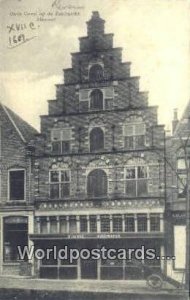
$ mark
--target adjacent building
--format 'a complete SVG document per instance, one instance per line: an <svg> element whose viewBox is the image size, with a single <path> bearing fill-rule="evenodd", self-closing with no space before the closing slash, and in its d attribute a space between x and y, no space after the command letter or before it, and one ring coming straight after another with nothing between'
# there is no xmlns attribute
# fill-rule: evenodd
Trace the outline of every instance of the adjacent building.
<svg viewBox="0 0 190 300"><path fill-rule="evenodd" d="M21 248L31 243L28 237L33 231L33 225L34 199L32 195L33 179L32 173L33 163L31 156L32 147L30 143L34 138L37 133L37 131L4 105L0 103L0 233L0 275L22 275L28 271L21 268L18 259L18 254L17 247L19 244Z"/></svg>

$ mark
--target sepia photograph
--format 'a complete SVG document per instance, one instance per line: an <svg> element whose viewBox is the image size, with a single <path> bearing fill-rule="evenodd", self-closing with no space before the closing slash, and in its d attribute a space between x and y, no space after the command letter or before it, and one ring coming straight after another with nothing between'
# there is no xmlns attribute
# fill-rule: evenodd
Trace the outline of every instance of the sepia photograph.
<svg viewBox="0 0 190 300"><path fill-rule="evenodd" d="M1 22L0 69L1 74L0 95L0 300L189 300L190 246L190 0L83 0L0 0Z"/></svg>

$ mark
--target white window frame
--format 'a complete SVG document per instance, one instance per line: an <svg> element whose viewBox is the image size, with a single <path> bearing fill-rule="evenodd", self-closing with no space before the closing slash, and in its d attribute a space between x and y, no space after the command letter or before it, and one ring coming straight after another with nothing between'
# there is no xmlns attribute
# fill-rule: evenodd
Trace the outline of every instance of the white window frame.
<svg viewBox="0 0 190 300"><path fill-rule="evenodd" d="M24 168L10 168L8 171L8 181L7 179L8 185L8 201L13 202L26 202L26 169ZM24 171L24 199L14 200L15 199L10 199L10 172L14 172L12 171Z"/></svg>
<svg viewBox="0 0 190 300"><path fill-rule="evenodd" d="M138 181L142 179L142 180L146 179L147 181L147 194L148 192L148 185L149 187L148 183L150 178L149 177L149 168L147 164L140 164L138 165L126 165L124 169L124 193L127 194L126 188L126 184L127 180L131 181L130 180L130 179L127 179L126 178L127 173L127 169L132 168L130 169L135 168L135 178L131 179L132 180L135 180L136 182L136 195L133 197L138 197L138 195L137 190L138 192L137 185L138 185L137 182ZM146 167L147 177L145 178L139 178L137 177L138 171L138 167Z"/></svg>
<svg viewBox="0 0 190 300"><path fill-rule="evenodd" d="M69 142L70 144L70 151L68 152L69 154L72 150L71 139L72 141L72 129L68 127L69 128L53 128L51 131L51 142L52 150L53 152L53 147L52 143L55 142L60 142L60 150L61 148L60 154L67 154L66 152L64 153L62 147L62 142ZM53 139L53 132L56 131L60 133L60 139ZM63 135L64 131L68 131L70 136L70 139L68 140L63 138L64 134Z"/></svg>
<svg viewBox="0 0 190 300"><path fill-rule="evenodd" d="M133 147L128 150L133 150L137 149L135 139L135 137L142 136L144 136L145 141L144 144L146 147L146 124L143 120L138 122L139 121L131 121L129 116L129 120L124 123L123 126L123 148L125 148L125 137L133 137ZM140 135L137 133L136 135L136 131L135 126L138 126L136 125L140 125L144 127L144 134ZM126 135L125 132L125 127L127 127L128 126L132 126L132 134ZM137 117L138 119L138 116Z"/></svg>
<svg viewBox="0 0 190 300"><path fill-rule="evenodd" d="M55 200L52 198L51 197L51 193L50 188L52 184L58 184L59 186L59 195L58 199L62 199L61 194L61 184L65 183L69 183L70 185L70 193L71 191L71 181L72 183L71 176L71 170L69 169L50 169L49 172L49 199ZM65 172L63 171L67 171L69 172L69 176L70 180L66 182L67 181L61 181L61 172ZM51 182L51 172L58 172L59 174L59 181L55 182ZM70 195L69 195L64 198L70 197Z"/></svg>

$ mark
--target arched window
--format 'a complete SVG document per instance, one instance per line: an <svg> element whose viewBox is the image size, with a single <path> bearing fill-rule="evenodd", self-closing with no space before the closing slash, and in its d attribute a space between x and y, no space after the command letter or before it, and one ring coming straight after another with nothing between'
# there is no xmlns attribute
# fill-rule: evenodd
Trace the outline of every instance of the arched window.
<svg viewBox="0 0 190 300"><path fill-rule="evenodd" d="M99 169L95 169L89 173L87 180L87 194L92 197L98 197L107 195L107 175L104 170Z"/></svg>
<svg viewBox="0 0 190 300"><path fill-rule="evenodd" d="M98 127L96 127L92 129L90 133L90 151L92 152L100 150L103 150L104 148L104 134L102 129Z"/></svg>
<svg viewBox="0 0 190 300"><path fill-rule="evenodd" d="M96 89L92 91L90 97L90 107L91 109L95 109L102 110L103 108L103 94L101 90L97 89Z"/></svg>
<svg viewBox="0 0 190 300"><path fill-rule="evenodd" d="M98 64L93 65L90 69L89 74L89 80L92 81L99 81L103 79L103 68Z"/></svg>

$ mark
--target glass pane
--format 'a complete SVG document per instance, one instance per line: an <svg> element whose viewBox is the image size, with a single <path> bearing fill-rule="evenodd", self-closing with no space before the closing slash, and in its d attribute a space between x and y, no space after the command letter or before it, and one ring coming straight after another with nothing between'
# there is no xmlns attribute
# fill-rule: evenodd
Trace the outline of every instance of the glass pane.
<svg viewBox="0 0 190 300"><path fill-rule="evenodd" d="M177 169L185 170L186 168L185 159L181 158L177 160Z"/></svg>
<svg viewBox="0 0 190 300"><path fill-rule="evenodd" d="M137 174L138 178L147 178L147 167L145 166L140 166L139 165Z"/></svg>
<svg viewBox="0 0 190 300"><path fill-rule="evenodd" d="M154 214L156 215L150 215L150 231L160 231L160 215Z"/></svg>
<svg viewBox="0 0 190 300"><path fill-rule="evenodd" d="M10 171L10 199L13 200L24 200L25 195L24 194L24 188L25 182L24 178L25 178L24 170L21 170L17 171Z"/></svg>
<svg viewBox="0 0 190 300"><path fill-rule="evenodd" d="M135 168L127 168L126 171L126 179L131 179L135 178Z"/></svg>
<svg viewBox="0 0 190 300"><path fill-rule="evenodd" d="M76 217L72 216L74 217L70 217L69 220L69 232L72 233L76 233L77 232L77 228Z"/></svg>
<svg viewBox="0 0 190 300"><path fill-rule="evenodd" d="M143 135L138 135L140 136L136 136L135 139L135 148L138 148L146 146L145 145L145 136Z"/></svg>
<svg viewBox="0 0 190 300"><path fill-rule="evenodd" d="M70 195L70 183L65 183L61 184L61 198L65 198L63 197L68 196Z"/></svg>
<svg viewBox="0 0 190 300"><path fill-rule="evenodd" d="M62 141L69 141L71 138L71 130L69 129L64 129L63 128L61 137Z"/></svg>
<svg viewBox="0 0 190 300"><path fill-rule="evenodd" d="M148 192L147 185L147 179L143 180L144 179L141 179L137 181L137 195L140 196L146 196Z"/></svg>
<svg viewBox="0 0 190 300"><path fill-rule="evenodd" d="M51 171L50 174L50 181L53 182L59 182L59 172L57 171Z"/></svg>
<svg viewBox="0 0 190 300"><path fill-rule="evenodd" d="M126 216L125 219L125 231L128 232L134 232L135 230L135 225L134 216L128 215L130 216Z"/></svg>
<svg viewBox="0 0 190 300"><path fill-rule="evenodd" d="M66 153L70 152L70 142L68 141L63 141L62 144L62 153Z"/></svg>
<svg viewBox="0 0 190 300"><path fill-rule="evenodd" d="M128 149L133 149L134 147L134 137L132 136L127 136L127 138L126 136L124 140L125 144L125 148Z"/></svg>
<svg viewBox="0 0 190 300"><path fill-rule="evenodd" d="M126 183L126 193L128 197L131 197L136 196L136 180L127 180Z"/></svg>
<svg viewBox="0 0 190 300"><path fill-rule="evenodd" d="M51 135L51 137L52 141L59 140L61 140L61 133L60 129L54 129L56 130L52 130Z"/></svg>
<svg viewBox="0 0 190 300"><path fill-rule="evenodd" d="M81 216L80 219L80 232L87 232L88 231L87 228L88 230L87 225L87 217L85 216Z"/></svg>
<svg viewBox="0 0 190 300"><path fill-rule="evenodd" d="M101 232L110 232L110 220L109 216L101 216L100 221L101 219Z"/></svg>
<svg viewBox="0 0 190 300"><path fill-rule="evenodd" d="M61 182L69 182L70 180L70 171L68 170L63 170L65 171L61 171Z"/></svg>
<svg viewBox="0 0 190 300"><path fill-rule="evenodd" d="M97 220L96 216L90 216L90 232L97 232Z"/></svg>
<svg viewBox="0 0 190 300"><path fill-rule="evenodd" d="M122 216L120 215L113 215L113 232L122 232Z"/></svg>
<svg viewBox="0 0 190 300"><path fill-rule="evenodd" d="M134 127L135 135L140 135L138 136L142 135L145 135L145 125L142 123L138 123L140 124L135 124Z"/></svg>
<svg viewBox="0 0 190 300"><path fill-rule="evenodd" d="M50 198L53 199L59 198L59 184L50 184Z"/></svg>
<svg viewBox="0 0 190 300"><path fill-rule="evenodd" d="M186 174L178 174L178 197L184 198L185 196L186 198L187 190L187 178Z"/></svg>
<svg viewBox="0 0 190 300"><path fill-rule="evenodd" d="M63 218L63 216L60 220L60 232L63 233L67 233L67 222L66 218Z"/></svg>
<svg viewBox="0 0 190 300"><path fill-rule="evenodd" d="M61 152L61 142L59 141L55 142L52 142L52 152L57 153L55 154L60 154Z"/></svg>
<svg viewBox="0 0 190 300"><path fill-rule="evenodd" d="M147 230L147 216L142 214L142 215L140 214L138 215L137 216L137 225L138 231L142 232L146 232Z"/></svg>

